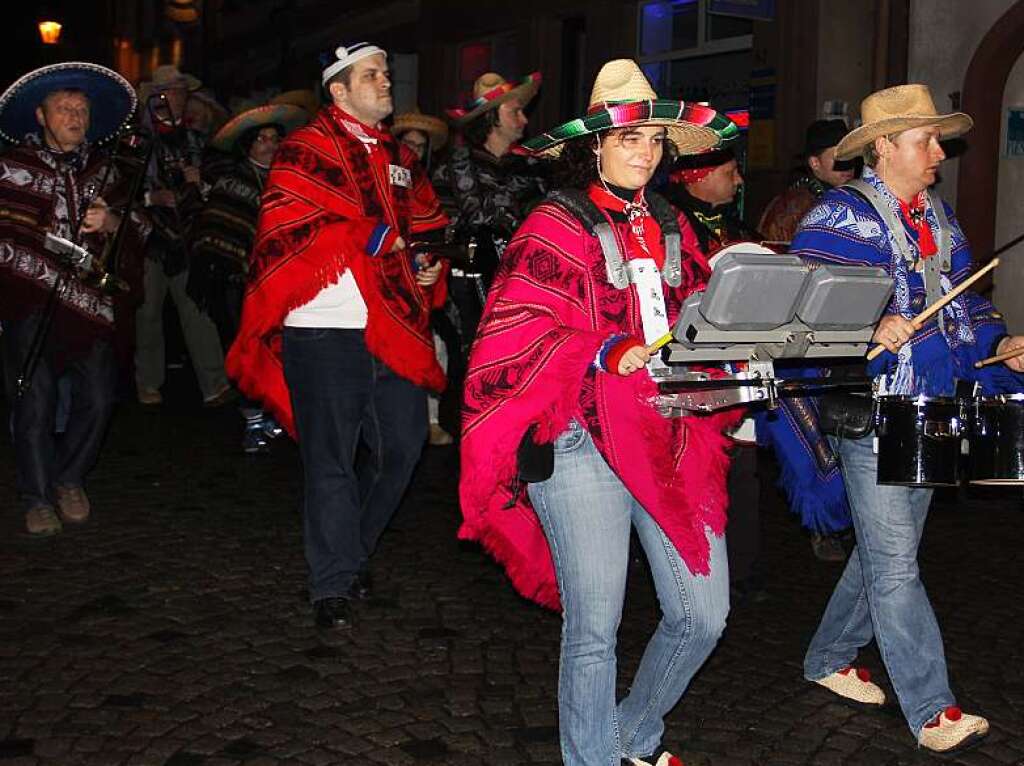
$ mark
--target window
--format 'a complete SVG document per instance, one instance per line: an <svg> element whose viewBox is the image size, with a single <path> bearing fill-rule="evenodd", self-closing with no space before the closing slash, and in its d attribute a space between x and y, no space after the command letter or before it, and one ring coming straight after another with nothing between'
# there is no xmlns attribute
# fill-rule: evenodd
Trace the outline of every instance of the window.
<svg viewBox="0 0 1024 766"><path fill-rule="evenodd" d="M662 97L696 101L709 101L717 109L726 110L747 108L749 75L752 65L752 42L753 22L748 19L709 13L710 0L646 0L639 5L639 23L638 58L642 68L658 94Z"/></svg>

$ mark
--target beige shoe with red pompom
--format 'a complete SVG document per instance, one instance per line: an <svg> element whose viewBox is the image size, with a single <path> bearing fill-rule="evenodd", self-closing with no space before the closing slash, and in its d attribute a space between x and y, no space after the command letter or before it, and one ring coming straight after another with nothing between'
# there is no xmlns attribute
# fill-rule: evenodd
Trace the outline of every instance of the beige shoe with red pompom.
<svg viewBox="0 0 1024 766"><path fill-rule="evenodd" d="M631 758L623 759L621 763L633 766L684 766L683 761L665 750L654 763L638 758Z"/></svg>
<svg viewBox="0 0 1024 766"><path fill-rule="evenodd" d="M973 715L963 714L959 707L952 706L947 708L923 727L919 736L919 742L921 746L936 752L947 753L967 748L985 737L989 730L989 723L985 718Z"/></svg>
<svg viewBox="0 0 1024 766"><path fill-rule="evenodd" d="M871 682L870 672L865 668L847 667L815 682L843 697L863 704L879 706L884 705L886 701L885 693L878 685Z"/></svg>

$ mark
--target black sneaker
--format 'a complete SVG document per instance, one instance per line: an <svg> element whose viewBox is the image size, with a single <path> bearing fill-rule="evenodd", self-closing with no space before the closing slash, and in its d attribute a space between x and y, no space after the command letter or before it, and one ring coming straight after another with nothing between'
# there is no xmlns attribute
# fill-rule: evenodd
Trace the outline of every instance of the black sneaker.
<svg viewBox="0 0 1024 766"><path fill-rule="evenodd" d="M328 630L349 630L353 625L353 616L350 601L346 598L331 597L314 602L315 623L318 628Z"/></svg>

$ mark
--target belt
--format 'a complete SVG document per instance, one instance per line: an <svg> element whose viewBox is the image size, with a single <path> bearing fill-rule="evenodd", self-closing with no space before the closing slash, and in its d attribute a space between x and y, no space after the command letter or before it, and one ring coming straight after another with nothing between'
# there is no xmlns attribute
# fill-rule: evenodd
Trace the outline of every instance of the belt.
<svg viewBox="0 0 1024 766"><path fill-rule="evenodd" d="M454 277L463 278L480 278L484 275L481 273L466 272L453 266L450 270L450 275Z"/></svg>

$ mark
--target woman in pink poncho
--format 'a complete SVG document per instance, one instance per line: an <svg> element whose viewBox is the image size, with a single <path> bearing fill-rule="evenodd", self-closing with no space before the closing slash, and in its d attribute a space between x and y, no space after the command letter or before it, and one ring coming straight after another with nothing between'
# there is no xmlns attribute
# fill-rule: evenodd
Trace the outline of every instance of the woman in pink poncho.
<svg viewBox="0 0 1024 766"><path fill-rule="evenodd" d="M595 83L588 114L526 143L534 152L559 153L563 188L531 213L508 246L486 306L466 378L462 447L462 538L479 540L506 568L516 588L527 597L564 612L558 711L563 760L572 766L629 763L680 764L662 745L663 721L718 641L728 613L728 581L724 539L728 442L721 432L736 422L737 415L666 419L650 403L657 390L648 371L657 363L645 346L666 333L686 295L702 288L709 273L686 219L644 187L670 151L692 153L713 147L735 126L709 108L658 99L633 60L606 63ZM624 598L631 526L636 528L650 565L663 615L625 699L616 703L616 637ZM553 471L545 471L545 448L549 460L553 441Z"/></svg>

